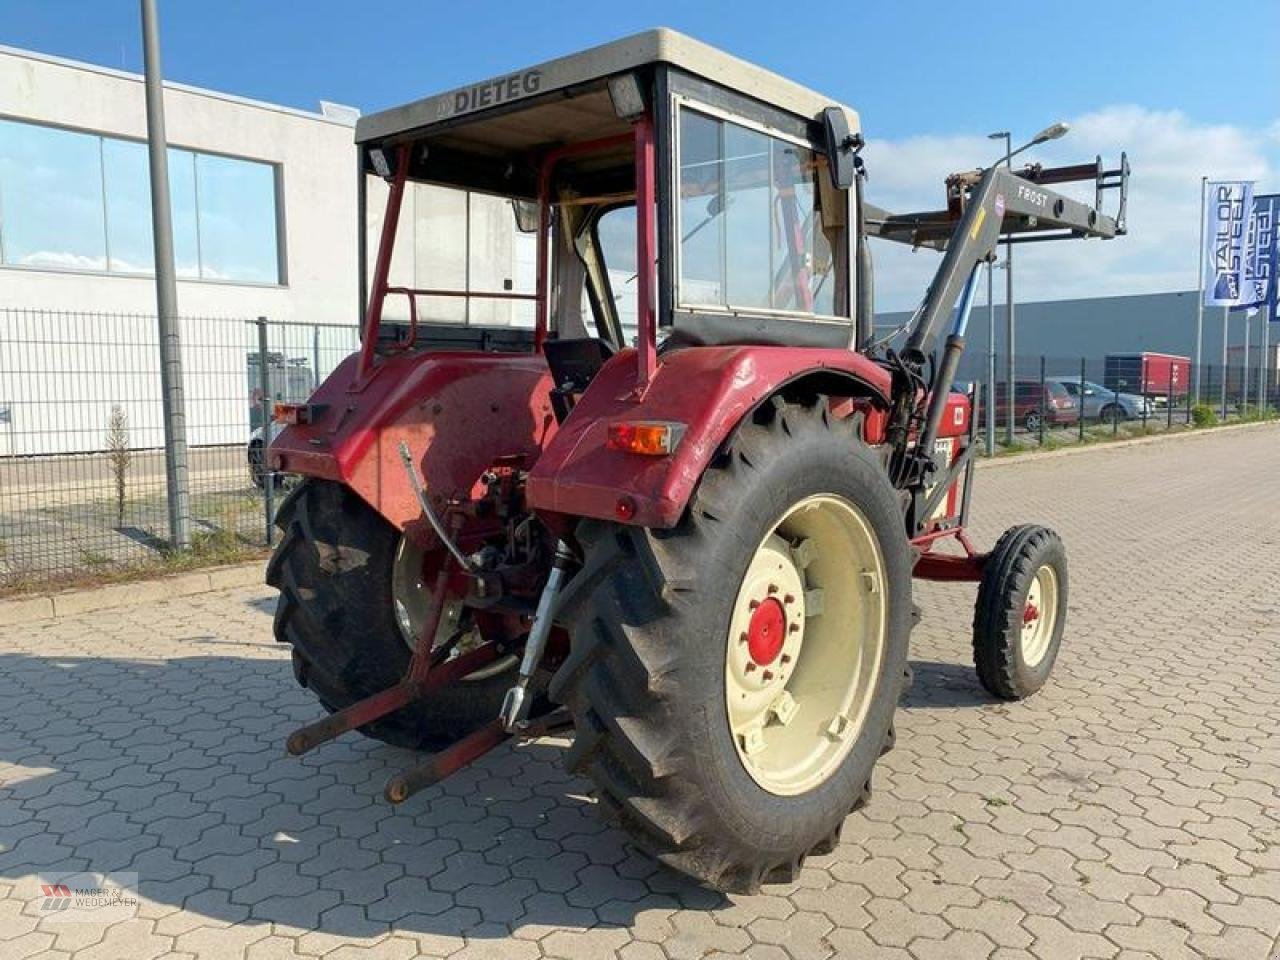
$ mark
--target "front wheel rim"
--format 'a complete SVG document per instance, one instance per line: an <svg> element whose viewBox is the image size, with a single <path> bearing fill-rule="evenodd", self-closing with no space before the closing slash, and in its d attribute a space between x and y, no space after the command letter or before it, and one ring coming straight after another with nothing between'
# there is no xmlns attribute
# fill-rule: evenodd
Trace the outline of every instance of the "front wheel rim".
<svg viewBox="0 0 1280 960"><path fill-rule="evenodd" d="M830 779L857 743L874 697L885 654L888 623L885 561L876 536L862 511L843 497L820 493L792 506L761 541L741 581L726 637L725 682L727 722L741 763L758 785L772 794L788 796L809 792Z"/></svg>
<svg viewBox="0 0 1280 960"><path fill-rule="evenodd" d="M1028 589L1027 597L1024 603L1020 640L1024 664L1033 668L1040 665L1048 653L1056 627L1058 608L1059 587L1057 574L1053 567L1046 564L1039 568Z"/></svg>

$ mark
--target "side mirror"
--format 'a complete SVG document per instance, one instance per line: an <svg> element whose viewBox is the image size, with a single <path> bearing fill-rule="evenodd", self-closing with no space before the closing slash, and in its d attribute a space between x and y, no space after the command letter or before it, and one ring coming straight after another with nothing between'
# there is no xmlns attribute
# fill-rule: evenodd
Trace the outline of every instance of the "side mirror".
<svg viewBox="0 0 1280 960"><path fill-rule="evenodd" d="M540 223L540 210L537 202L523 199L511 199L511 204L517 229L520 233L537 233Z"/></svg>
<svg viewBox="0 0 1280 960"><path fill-rule="evenodd" d="M860 136L850 134L846 115L841 108L832 106L824 109L823 116L825 147L831 179L836 189L849 189L854 183L857 154L863 143Z"/></svg>

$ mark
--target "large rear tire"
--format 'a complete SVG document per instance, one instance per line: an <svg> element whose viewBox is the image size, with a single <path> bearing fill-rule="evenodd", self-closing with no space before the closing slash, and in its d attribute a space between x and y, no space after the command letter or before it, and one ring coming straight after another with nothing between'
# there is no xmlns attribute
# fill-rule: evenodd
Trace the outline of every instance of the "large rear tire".
<svg viewBox="0 0 1280 960"><path fill-rule="evenodd" d="M750 892L764 882L790 880L807 854L831 850L847 815L867 801L874 762L893 744L893 713L904 685L908 639L912 621L910 558L899 504L877 456L861 443L855 423L834 419L822 399L807 406L774 402L739 429L730 449L707 470L680 526L665 532L590 520L578 528L585 564L563 595L559 618L571 633L571 654L552 681L551 696L570 707L577 730L568 765L596 782L598 796L639 846L669 865L727 892ZM756 695L765 698L762 712L749 708Z"/></svg>
<svg viewBox="0 0 1280 960"><path fill-rule="evenodd" d="M307 478L294 489L278 509L276 522L284 534L267 567L267 582L280 590L274 622L275 639L292 645L294 673L299 683L312 691L330 713L396 684L404 675L412 653L401 628L392 586L401 534L348 487L335 483ZM495 718L512 676L510 672L486 673L436 690L426 697L360 729L369 736L402 747L438 749Z"/></svg>

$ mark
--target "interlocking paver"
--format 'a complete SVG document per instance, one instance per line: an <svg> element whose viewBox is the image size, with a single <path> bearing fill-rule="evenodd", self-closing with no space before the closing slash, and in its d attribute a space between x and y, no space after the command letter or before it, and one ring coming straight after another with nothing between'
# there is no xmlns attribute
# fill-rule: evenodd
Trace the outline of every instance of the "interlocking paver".
<svg viewBox="0 0 1280 960"><path fill-rule="evenodd" d="M397 809L380 801L381 784L413 755L351 736L295 761L282 756L282 736L319 709L292 681L287 651L270 640L271 591L246 588L0 630L0 957L277 959L413 957L618 957L622 960L851 958L893 960L1266 959L1280 947L1280 612L1275 590L1280 527L1274 508L1274 478L1280 474L1280 432L1273 427L980 470L974 501L977 540L990 543L1009 523L1040 520L1061 530L1071 559L1071 624L1052 682L1025 704L994 703L977 684L967 657L972 589L935 583L916 590L925 617L912 638L916 681L898 716L898 745L877 770L873 805L847 822L840 846L808 864L793 884L732 898L701 888L637 852L597 815L589 787L558 765L566 741L557 737L504 748ZM39 878L59 870L137 871L142 905L130 919L61 925L40 909Z"/></svg>

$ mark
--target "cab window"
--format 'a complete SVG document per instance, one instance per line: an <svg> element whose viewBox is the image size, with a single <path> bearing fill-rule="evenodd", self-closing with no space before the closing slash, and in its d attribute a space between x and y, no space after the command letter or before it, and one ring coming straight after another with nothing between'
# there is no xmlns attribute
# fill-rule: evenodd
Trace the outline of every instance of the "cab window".
<svg viewBox="0 0 1280 960"><path fill-rule="evenodd" d="M824 223L817 178L824 162L820 155L806 146L681 105L679 112L678 226L680 259L678 300L683 305L751 313L786 312L826 315L835 314L834 259Z"/></svg>

